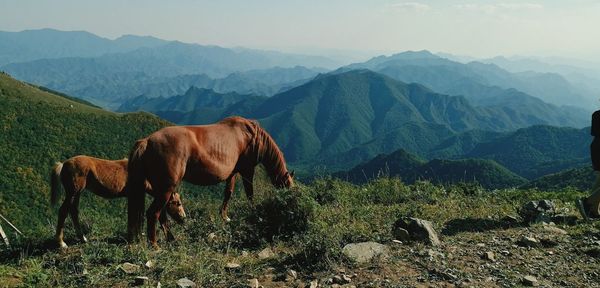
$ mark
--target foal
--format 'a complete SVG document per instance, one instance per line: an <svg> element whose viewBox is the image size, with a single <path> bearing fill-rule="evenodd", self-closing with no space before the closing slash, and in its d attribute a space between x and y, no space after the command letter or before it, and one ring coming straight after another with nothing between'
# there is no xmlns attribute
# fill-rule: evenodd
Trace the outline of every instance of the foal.
<svg viewBox="0 0 600 288"><path fill-rule="evenodd" d="M82 242L87 242L80 225L79 218L79 200L83 190L87 189L99 196L110 199L127 196L125 190L126 183L128 175L127 170L128 160L106 160L83 155L79 155L71 158L62 163L57 163L51 172L51 203L56 205L61 182L66 194L63 203L59 210L58 223L56 233L56 240L61 248L66 248L68 244L64 243L64 226L67 214L70 214L77 234ZM165 207L166 213L181 224L186 216L179 193L173 193ZM163 230L168 240L175 239L168 227L166 215L164 211L160 216L160 222ZM151 186L146 181L144 189L149 195L153 193Z"/></svg>

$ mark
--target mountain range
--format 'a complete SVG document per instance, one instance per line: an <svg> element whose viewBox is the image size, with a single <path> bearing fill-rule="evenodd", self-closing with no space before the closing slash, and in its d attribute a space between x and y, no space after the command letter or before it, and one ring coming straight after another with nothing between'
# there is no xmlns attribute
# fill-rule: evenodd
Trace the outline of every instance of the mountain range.
<svg viewBox="0 0 600 288"><path fill-rule="evenodd" d="M418 180L427 180L432 182L441 184L463 182L475 182L486 188L494 189L520 186L528 181L524 178L519 176L500 165L493 160L473 159L448 160L434 159L430 161L426 161L402 149L400 149L389 154L381 154L372 159L353 168L347 171L335 173L333 176L356 183L364 183L381 176L396 177L400 177L404 183L413 183Z"/></svg>
<svg viewBox="0 0 600 288"><path fill-rule="evenodd" d="M419 84L407 84L369 70L349 70L351 71L323 74L304 84L267 98L234 93L222 94L207 89L191 88L184 94L172 97L150 99L139 97L124 103L121 111L133 111L142 110L154 113L170 121L181 124L204 124L214 122L229 115L238 115L258 119L272 134L283 149L288 160L301 166L322 165L334 170L352 166L368 160L382 153L390 153L401 148L428 159L440 157L448 159L467 158L477 158L495 160L520 175L529 179L587 162L587 141L591 140L586 129L533 126L539 124L551 125L565 121L558 117L570 117L565 113L555 115L548 111L549 116L558 116L551 121L544 122L532 117L516 117L506 109L473 106L464 97L439 94ZM521 162L515 161L514 157L520 157Z"/></svg>

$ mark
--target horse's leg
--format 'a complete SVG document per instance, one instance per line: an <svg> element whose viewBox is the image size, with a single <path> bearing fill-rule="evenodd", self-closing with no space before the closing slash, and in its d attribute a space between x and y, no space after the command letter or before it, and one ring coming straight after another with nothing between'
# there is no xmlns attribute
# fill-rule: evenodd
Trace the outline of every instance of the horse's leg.
<svg viewBox="0 0 600 288"><path fill-rule="evenodd" d="M254 207L254 203L253 196L254 196L253 185L254 170L252 169L250 170L244 171L241 175L243 179L244 190L246 194L247 198L250 203L251 206Z"/></svg>
<svg viewBox="0 0 600 288"><path fill-rule="evenodd" d="M168 225L168 218L165 210L164 208L160 215L159 220L161 226L167 240L168 241L174 241L175 239L174 235L171 232Z"/></svg>
<svg viewBox="0 0 600 288"><path fill-rule="evenodd" d="M56 233L56 240L60 248L66 248L68 247L64 240L64 231L65 221L70 209L71 202L72 198L72 192L68 191L68 189L65 189L66 193L65 199L63 203L59 209L58 217L58 221Z"/></svg>
<svg viewBox="0 0 600 288"><path fill-rule="evenodd" d="M163 193L157 192L154 196L154 200L150 206L146 213L147 223L147 231L148 239L150 243L153 247L158 248L156 233L156 224L160 217L161 213L167 202L170 198L173 191L174 191L174 187L170 187Z"/></svg>
<svg viewBox="0 0 600 288"><path fill-rule="evenodd" d="M226 181L226 186L224 192L224 196L223 203L221 209L221 214L223 221L228 222L232 220L227 216L228 204L234 189L235 185L235 175L237 174L232 174Z"/></svg>
<svg viewBox="0 0 600 288"><path fill-rule="evenodd" d="M70 211L71 217L75 227L76 233L82 242L86 243L87 239L84 234L80 224L79 217L79 202L81 194L81 191L75 195L74 194L73 200Z"/></svg>

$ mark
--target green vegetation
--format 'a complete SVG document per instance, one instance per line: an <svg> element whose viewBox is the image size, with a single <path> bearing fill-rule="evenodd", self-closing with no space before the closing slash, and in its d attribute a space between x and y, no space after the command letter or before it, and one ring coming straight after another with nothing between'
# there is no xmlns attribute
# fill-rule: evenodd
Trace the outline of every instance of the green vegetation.
<svg viewBox="0 0 600 288"><path fill-rule="evenodd" d="M48 236L51 231L56 214L49 204L49 173L55 162L64 160L76 155L83 154L110 159L120 159L126 156L133 142L159 128L170 124L152 115L143 113L129 114L115 114L54 94L40 90L33 86L13 79L5 74L0 74L0 157L0 212L28 234L32 230L44 228ZM95 199L99 197L88 195L81 202L92 202L98 211L115 209L108 201Z"/></svg>
<svg viewBox="0 0 600 288"><path fill-rule="evenodd" d="M453 183L478 183L484 187L493 189L498 188L516 187L526 183L525 179L515 174L493 161L480 159L445 160L437 159L426 162L411 154L402 149L388 155L382 154L367 162L357 166L346 172L335 173L336 176L350 181L356 183L364 183L375 178L383 176L399 177L406 183L411 184L418 180L426 180L436 183L446 184Z"/></svg>
<svg viewBox="0 0 600 288"><path fill-rule="evenodd" d="M473 233L510 227L501 219L507 215L516 215L521 204L532 199L553 199L560 209L572 207L570 202L584 194L573 190L542 192L535 190L504 190L491 192L474 185L439 186L423 181L409 186L395 178L380 178L360 186L333 179L320 179L309 185L301 185L291 190L274 190L265 177L261 174L255 186L258 192L254 210L237 192L230 209L231 223L224 224L217 213L222 199L219 191L184 191L184 202L190 218L183 226L172 226L178 240L172 243L161 242L162 250L154 251L144 244L128 245L122 240L126 217L92 209L88 203L83 206L83 220L90 228L90 243L75 245L73 232L69 233L67 239L71 247L64 251L58 251L51 245L47 244L52 234L47 229L34 233L34 237L18 240L12 249L4 251L0 263L0 282L14 286L61 287L100 286L128 286L135 276L142 275L150 278L150 283L172 286L180 278L187 277L201 286L228 287L245 284L247 278L258 277L269 272L269 267L277 267L274 273L285 273L287 268L298 271L301 278L312 277L313 273L326 273L341 267L355 267L341 252L345 244L363 241L390 243L394 238L391 233L392 224L401 216L410 216L430 220L448 243L458 243ZM124 274L118 267L126 261L141 266L149 260L154 264L151 268L142 268L133 275ZM261 260L255 255L265 247L270 247L277 256ZM238 263L242 266L236 270L228 270L224 265L230 262ZM407 254L400 254L389 260L393 263L406 258ZM123 201L118 201L118 211L125 213ZM589 225L582 225L579 229L591 229ZM520 281L511 275L509 281Z"/></svg>

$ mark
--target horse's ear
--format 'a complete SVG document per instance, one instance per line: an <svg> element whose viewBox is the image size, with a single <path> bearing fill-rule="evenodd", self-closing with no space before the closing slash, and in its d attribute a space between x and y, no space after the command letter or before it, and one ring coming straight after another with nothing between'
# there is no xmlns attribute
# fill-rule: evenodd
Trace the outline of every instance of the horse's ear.
<svg viewBox="0 0 600 288"><path fill-rule="evenodd" d="M292 178L294 178L295 172L293 169L290 173L289 171L289 176Z"/></svg>

